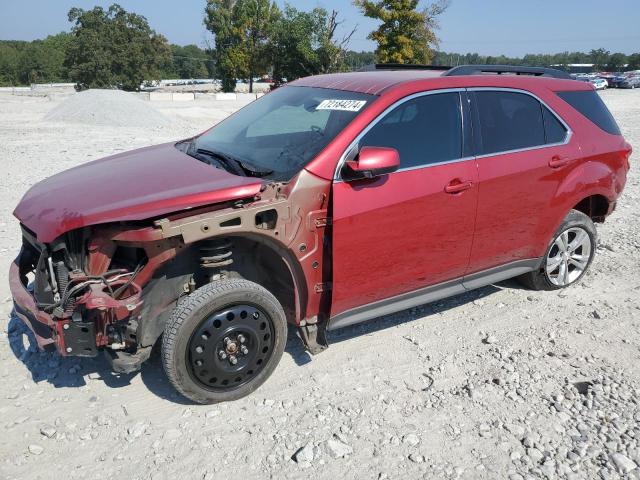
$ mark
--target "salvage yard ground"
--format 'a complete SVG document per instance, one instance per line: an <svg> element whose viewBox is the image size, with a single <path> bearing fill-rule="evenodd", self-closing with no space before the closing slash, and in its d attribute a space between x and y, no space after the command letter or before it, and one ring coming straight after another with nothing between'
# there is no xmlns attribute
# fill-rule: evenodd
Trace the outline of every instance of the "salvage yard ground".
<svg viewBox="0 0 640 480"><path fill-rule="evenodd" d="M13 316L6 273L21 244L18 224L10 213L25 191L37 181L78 164L132 148L184 138L200 132L239 107L238 102L200 100L193 102L153 102L153 107L172 121L167 127L96 126L46 121L44 116L64 100L64 95L20 96L0 93L0 402L0 479L101 478L124 479L315 478L570 478L640 478L640 176L635 153L627 186L615 213L599 228L599 246L593 267L580 284L558 293L528 291L510 281L330 334L331 348L311 360L291 334L284 357L271 379L254 394L236 402L212 406L192 405L172 391L156 356L135 376L114 376L101 358L82 360L37 352L30 344L24 326ZM612 90L601 93L629 142L640 151L640 92Z"/></svg>

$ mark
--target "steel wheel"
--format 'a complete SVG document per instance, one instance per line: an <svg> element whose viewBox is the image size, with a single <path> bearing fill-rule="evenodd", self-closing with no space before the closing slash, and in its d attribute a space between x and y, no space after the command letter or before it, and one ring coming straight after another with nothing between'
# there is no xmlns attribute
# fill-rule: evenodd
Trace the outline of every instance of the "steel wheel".
<svg viewBox="0 0 640 480"><path fill-rule="evenodd" d="M553 285L560 286L566 286L577 280L585 272L590 260L592 247L591 238L586 230L581 227L572 227L560 233L554 241L546 259L545 269L545 273L548 279Z"/></svg>
<svg viewBox="0 0 640 480"><path fill-rule="evenodd" d="M189 341L187 348L187 368L192 379L207 389L215 391L226 391L238 388L249 381L265 367L274 349L275 337L273 333L273 321L262 309L246 304L241 304L223 309L206 318L194 332Z"/></svg>

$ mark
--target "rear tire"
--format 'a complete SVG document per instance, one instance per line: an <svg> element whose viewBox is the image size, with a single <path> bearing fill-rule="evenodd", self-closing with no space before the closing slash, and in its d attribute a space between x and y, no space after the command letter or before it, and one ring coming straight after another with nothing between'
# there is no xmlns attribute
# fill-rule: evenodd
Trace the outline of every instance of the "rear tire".
<svg viewBox="0 0 640 480"><path fill-rule="evenodd" d="M519 281L527 287L533 290L555 290L567 287L579 281L587 271L594 257L597 239L597 233L593 221L585 214L576 210L571 210L562 223L550 241L542 261L541 267L537 270L518 277Z"/></svg>
<svg viewBox="0 0 640 480"><path fill-rule="evenodd" d="M162 357L164 369L171 384L184 396L197 403L206 404L235 400L250 394L266 381L282 358L287 336L287 327L285 315L281 305L273 295L258 284L242 279L224 279L207 284L186 297L177 305L167 323L162 339Z"/></svg>

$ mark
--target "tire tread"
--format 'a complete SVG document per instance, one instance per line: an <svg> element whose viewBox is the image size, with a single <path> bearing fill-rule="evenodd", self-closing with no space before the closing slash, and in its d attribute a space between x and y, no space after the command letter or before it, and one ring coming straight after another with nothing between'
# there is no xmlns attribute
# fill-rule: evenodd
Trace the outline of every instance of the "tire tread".
<svg viewBox="0 0 640 480"><path fill-rule="evenodd" d="M194 392L187 388L181 380L177 367L176 357L179 353L176 346L180 337L180 331L183 324L199 310L223 295L240 290L248 291L260 296L262 301L268 301L273 309L280 314L280 318L272 318L273 323L282 322L286 331L285 314L279 302L271 293L261 286L253 282L243 279L234 278L215 281L203 286L182 299L176 306L167 322L162 339L161 355L163 367L170 382L177 391L184 396L198 403L213 403L226 400L213 400L208 396L204 396L199 392ZM282 351L273 353L272 360L277 363L282 355ZM260 385L256 385L252 388L248 388L247 395Z"/></svg>

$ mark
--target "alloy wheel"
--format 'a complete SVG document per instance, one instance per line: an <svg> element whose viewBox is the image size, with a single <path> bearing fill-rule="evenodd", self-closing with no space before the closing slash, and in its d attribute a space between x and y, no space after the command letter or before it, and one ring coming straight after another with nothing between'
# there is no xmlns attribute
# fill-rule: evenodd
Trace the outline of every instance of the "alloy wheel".
<svg viewBox="0 0 640 480"><path fill-rule="evenodd" d="M574 282L583 274L587 267L591 256L592 244L591 238L585 229L578 227L572 227L562 232L556 237L546 258L545 271L547 277L550 282L557 286L566 286Z"/></svg>

